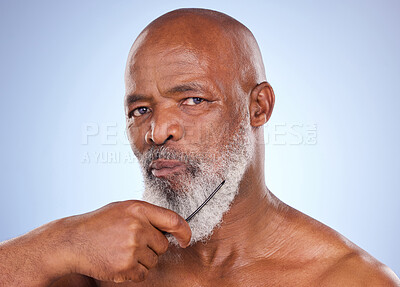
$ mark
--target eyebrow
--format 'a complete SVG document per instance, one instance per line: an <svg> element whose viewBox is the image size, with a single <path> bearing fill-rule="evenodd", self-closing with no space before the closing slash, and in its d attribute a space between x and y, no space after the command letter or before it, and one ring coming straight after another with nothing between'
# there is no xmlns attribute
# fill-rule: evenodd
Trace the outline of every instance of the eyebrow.
<svg viewBox="0 0 400 287"><path fill-rule="evenodd" d="M201 84L194 82L190 83L186 83L181 85L178 85L170 89L166 92L167 95L186 92L189 91L194 91L196 92L205 91L204 87ZM145 100L149 100L149 97L141 94L132 94L126 96L125 104L128 105L132 104L136 102Z"/></svg>
<svg viewBox="0 0 400 287"><path fill-rule="evenodd" d="M129 105L138 101L140 101L148 99L148 97L140 94L132 94L127 96L126 95L126 99L125 101L126 105Z"/></svg>
<svg viewBox="0 0 400 287"><path fill-rule="evenodd" d="M188 83L176 86L167 91L166 95L167 94L169 94L180 93L190 91L204 91L204 87L201 84L194 82L190 83Z"/></svg>

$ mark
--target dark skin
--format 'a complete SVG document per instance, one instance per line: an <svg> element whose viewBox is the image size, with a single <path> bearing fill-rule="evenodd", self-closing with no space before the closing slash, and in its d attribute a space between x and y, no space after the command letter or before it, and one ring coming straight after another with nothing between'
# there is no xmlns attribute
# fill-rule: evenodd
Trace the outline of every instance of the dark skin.
<svg viewBox="0 0 400 287"><path fill-rule="evenodd" d="M147 27L134 43L127 62L125 110L128 118L128 135L135 154L142 154L153 146L166 146L187 152L217 152L220 146L229 142L236 130L239 122L245 118L251 123L251 135L255 140L255 153L240 183L238 196L209 241L188 246L191 234L188 224L177 213L140 201L128 201L115 203L88 214L57 220L12 241L0 245L0 266L6 271L1 274L0 281L8 286L235 286L399 286L400 282L391 270L330 228L286 205L274 196L265 185L263 127L271 115L275 98L271 86L266 82L261 57L255 40L246 28L230 17L205 10L176 10L159 18ZM161 231L167 231L177 238L182 247L170 246ZM244 106L248 113L240 113ZM21 278L16 284L14 278Z"/></svg>

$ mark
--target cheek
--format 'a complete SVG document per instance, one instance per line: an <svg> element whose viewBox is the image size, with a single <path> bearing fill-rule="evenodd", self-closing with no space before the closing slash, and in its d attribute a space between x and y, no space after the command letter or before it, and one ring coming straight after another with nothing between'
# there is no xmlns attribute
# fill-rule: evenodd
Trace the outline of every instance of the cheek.
<svg viewBox="0 0 400 287"><path fill-rule="evenodd" d="M145 137L144 130L138 127L132 126L131 124L131 126L127 128L127 136L132 149L136 156L138 152L142 152L144 150L145 142Z"/></svg>
<svg viewBox="0 0 400 287"><path fill-rule="evenodd" d="M224 145L229 138L230 126L227 122L220 120L211 122L203 121L199 121L195 123L187 124L185 126L185 144L192 147L196 149L207 150L213 151L222 145Z"/></svg>

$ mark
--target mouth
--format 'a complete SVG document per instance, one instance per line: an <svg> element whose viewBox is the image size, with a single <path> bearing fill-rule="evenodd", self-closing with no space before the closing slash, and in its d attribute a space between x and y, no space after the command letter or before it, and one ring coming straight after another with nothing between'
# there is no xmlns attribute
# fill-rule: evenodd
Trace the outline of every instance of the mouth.
<svg viewBox="0 0 400 287"><path fill-rule="evenodd" d="M180 173L186 171L187 167L186 166L183 162L174 160L158 159L159 160L152 161L150 165L150 170L152 174L156 177L163 178L167 177L173 174Z"/></svg>

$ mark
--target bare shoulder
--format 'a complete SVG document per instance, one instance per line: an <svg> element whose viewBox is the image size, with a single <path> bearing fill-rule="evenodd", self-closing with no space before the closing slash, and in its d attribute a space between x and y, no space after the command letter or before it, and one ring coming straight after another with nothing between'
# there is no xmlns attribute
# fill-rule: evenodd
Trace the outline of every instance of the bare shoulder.
<svg viewBox="0 0 400 287"><path fill-rule="evenodd" d="M50 286L51 287L65 287L69 286L80 287L96 287L97 285L94 279L83 275L77 274L72 274L63 277L59 279Z"/></svg>
<svg viewBox="0 0 400 287"><path fill-rule="evenodd" d="M314 262L312 266L314 272L317 276L316 281L316 286L400 286L400 280L393 271L339 233L331 228L320 222L296 210L290 209L290 220L298 232L297 236L294 237L297 245L295 249L298 253L298 258L307 258Z"/></svg>
<svg viewBox="0 0 400 287"><path fill-rule="evenodd" d="M392 270L366 253L354 251L342 257L325 272L321 276L318 281L318 286L400 286L400 281L399 279Z"/></svg>

